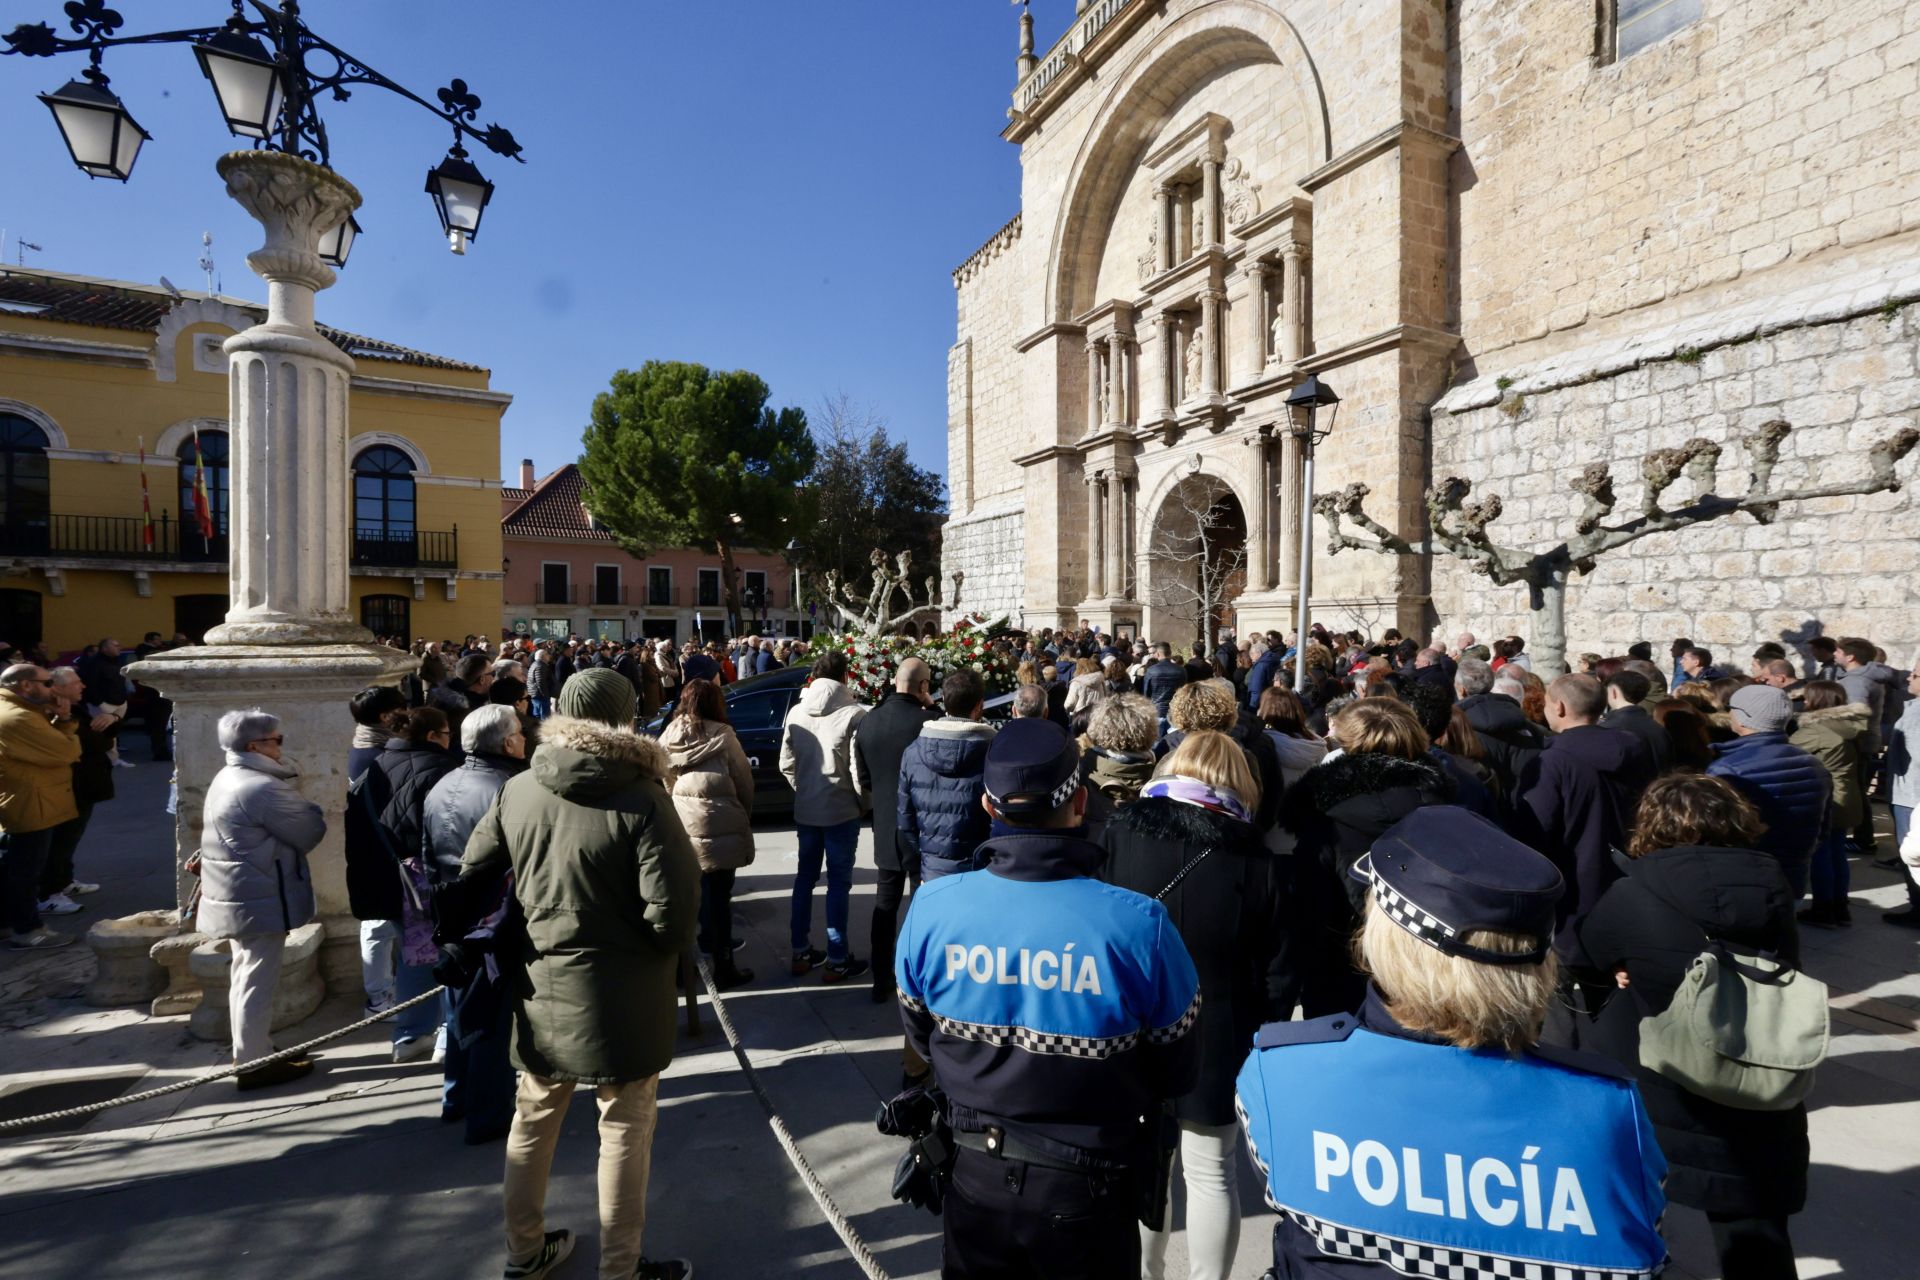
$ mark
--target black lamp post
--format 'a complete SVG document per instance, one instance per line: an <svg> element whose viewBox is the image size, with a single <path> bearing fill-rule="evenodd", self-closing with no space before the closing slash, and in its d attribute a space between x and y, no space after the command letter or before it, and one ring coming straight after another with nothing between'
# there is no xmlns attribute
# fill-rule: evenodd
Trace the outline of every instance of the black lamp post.
<svg viewBox="0 0 1920 1280"><path fill-rule="evenodd" d="M1300 505L1299 563L1295 653L1295 691L1306 693L1306 657L1312 565L1311 560L1312 508L1315 449L1331 434L1340 398L1315 375L1309 375L1286 399L1289 410L1304 410L1304 423L1296 417L1293 429L1304 449L1304 463ZM1318 410L1324 407L1331 411L1323 427L1318 418Z"/></svg>
<svg viewBox="0 0 1920 1280"><path fill-rule="evenodd" d="M322 93L344 102L352 85L379 86L432 111L452 127L455 144L445 161L429 174L427 187L454 253L464 253L494 188L469 159L461 141L470 137L497 154L522 161L521 148L509 131L498 125L476 126L481 100L458 78L438 91L438 108L314 33L303 21L298 0L232 0L232 14L222 26L119 36L124 19L103 0L70 0L64 10L74 37L59 35L47 23L21 24L5 35L0 53L44 57L71 52L88 52L92 65L60 90L39 96L50 108L76 165L90 176L127 180L147 135L112 91L100 66L105 50L126 44L190 44L231 133L253 140L256 148L284 152L330 168L327 134L315 104ZM321 239L320 254L331 265L343 267L360 228L350 219Z"/></svg>

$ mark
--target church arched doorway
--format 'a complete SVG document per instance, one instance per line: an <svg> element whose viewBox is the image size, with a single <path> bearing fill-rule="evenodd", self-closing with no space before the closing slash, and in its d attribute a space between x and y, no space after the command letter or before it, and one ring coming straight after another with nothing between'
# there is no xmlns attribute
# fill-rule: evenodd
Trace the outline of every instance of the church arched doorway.
<svg viewBox="0 0 1920 1280"><path fill-rule="evenodd" d="M1186 475L1166 495L1153 515L1146 545L1144 599L1151 613L1148 639L1183 645L1202 642L1211 654L1220 631L1232 626L1235 603L1245 589L1247 572L1247 517L1238 497L1222 479L1202 473Z"/></svg>

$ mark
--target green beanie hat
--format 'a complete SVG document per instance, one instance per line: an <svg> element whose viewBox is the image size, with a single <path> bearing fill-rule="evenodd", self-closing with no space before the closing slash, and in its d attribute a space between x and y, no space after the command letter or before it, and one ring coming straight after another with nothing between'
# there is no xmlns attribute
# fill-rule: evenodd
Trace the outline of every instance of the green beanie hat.
<svg viewBox="0 0 1920 1280"><path fill-rule="evenodd" d="M580 719L591 720L622 728L632 727L637 705L635 692L628 678L608 668L592 668L575 674L566 681L556 702L559 714Z"/></svg>

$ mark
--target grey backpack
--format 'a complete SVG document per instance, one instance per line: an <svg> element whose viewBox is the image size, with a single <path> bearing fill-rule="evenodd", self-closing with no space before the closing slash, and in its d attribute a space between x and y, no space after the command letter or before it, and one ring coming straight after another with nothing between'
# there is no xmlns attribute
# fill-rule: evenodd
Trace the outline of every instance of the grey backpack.
<svg viewBox="0 0 1920 1280"><path fill-rule="evenodd" d="M1740 955L1711 938L1705 950L1695 957L1667 1009L1642 1018L1639 1031L1640 1063L1698 1096L1734 1108L1763 1111L1788 1110L1804 1100L1812 1088L1815 1069L1827 1054L1829 1032L1827 986L1773 957Z"/></svg>

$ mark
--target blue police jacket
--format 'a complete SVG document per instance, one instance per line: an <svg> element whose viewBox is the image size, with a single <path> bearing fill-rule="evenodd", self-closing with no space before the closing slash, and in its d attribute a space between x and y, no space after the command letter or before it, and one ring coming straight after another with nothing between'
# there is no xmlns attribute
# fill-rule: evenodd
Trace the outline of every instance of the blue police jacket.
<svg viewBox="0 0 1920 1280"><path fill-rule="evenodd" d="M1263 1027L1238 1079L1238 1100L1256 1164L1267 1183L1267 1202L1281 1214L1274 1241L1277 1271L1286 1276L1350 1276L1368 1262L1407 1276L1552 1276L1572 1280L1626 1280L1659 1274L1667 1255L1659 1233L1666 1165L1632 1079L1608 1059L1544 1048L1516 1056L1497 1050L1465 1050L1400 1028L1372 988L1360 1013Z"/></svg>
<svg viewBox="0 0 1920 1280"><path fill-rule="evenodd" d="M909 1040L931 1064L950 1102L954 1128L979 1132L991 1124L1044 1150L1066 1149L1123 1164L1139 1156L1142 1117L1193 1087L1200 1063L1196 1027L1201 1002L1195 966L1163 905L1143 895L1089 878L1105 852L1075 831L1019 830L987 841L985 869L925 883L913 896L896 951L896 985Z"/></svg>

